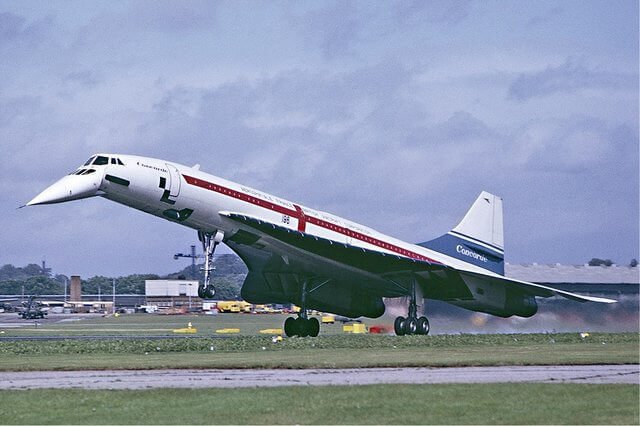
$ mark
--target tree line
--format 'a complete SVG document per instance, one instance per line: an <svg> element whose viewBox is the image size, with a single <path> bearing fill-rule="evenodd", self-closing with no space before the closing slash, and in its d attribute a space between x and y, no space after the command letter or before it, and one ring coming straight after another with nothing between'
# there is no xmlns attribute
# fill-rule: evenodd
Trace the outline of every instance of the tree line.
<svg viewBox="0 0 640 426"><path fill-rule="evenodd" d="M10 295L33 294L64 294L65 283L70 283L70 277L60 274L52 276L49 271L36 264L30 264L23 267L17 267L8 264L0 268L0 294ZM135 274L117 277L96 276L82 280L82 294L101 294L107 296L112 294L114 279L116 294L145 294L145 280L164 279L182 279L203 281L203 273L200 265L196 265L193 275L191 265L177 272L166 275L150 274ZM212 280L220 299L233 300L240 298L240 290L248 269L238 256L230 254L216 256L214 264L216 269ZM66 291L70 293L69 286Z"/></svg>

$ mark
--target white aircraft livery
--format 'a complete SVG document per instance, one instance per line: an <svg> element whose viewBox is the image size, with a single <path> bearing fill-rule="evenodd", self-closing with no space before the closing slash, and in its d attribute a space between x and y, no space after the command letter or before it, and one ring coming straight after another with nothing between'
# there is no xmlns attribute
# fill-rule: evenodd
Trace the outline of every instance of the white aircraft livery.
<svg viewBox="0 0 640 426"><path fill-rule="evenodd" d="M198 292L201 298L212 298L214 294L211 278L214 252L219 243L224 243L242 258L249 270L241 291L242 298L251 303L294 303L302 308L296 317L287 317L284 326L286 336L318 336L319 321L307 315L307 309L313 309L353 318L362 316L376 318L385 312L384 298L409 297L408 315L397 317L394 324L396 334L428 334L430 328L427 316L419 316L419 307L425 298L441 300L466 309L504 317L516 316L529 317L538 312L536 297L561 296L575 301L611 303L615 300L577 294L504 276L504 255L502 199L485 191L480 194L459 224L445 235L424 243L412 244L382 234L372 229L322 211L318 211L200 171L199 165L191 167L158 159L118 154L96 154L74 172L56 182L26 204L31 205L50 204L99 196L197 230L204 252L204 281Z"/></svg>

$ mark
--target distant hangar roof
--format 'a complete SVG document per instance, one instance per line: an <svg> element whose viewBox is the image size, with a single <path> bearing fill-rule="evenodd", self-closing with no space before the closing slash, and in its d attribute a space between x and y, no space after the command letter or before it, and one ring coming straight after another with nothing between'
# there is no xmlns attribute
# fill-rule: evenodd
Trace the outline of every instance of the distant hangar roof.
<svg viewBox="0 0 640 426"><path fill-rule="evenodd" d="M640 268L636 267L613 265L608 267L604 266L600 266L548 264L528 264L518 265L505 263L505 276L525 281L537 283L571 283L616 284L640 284L640 278L639 272Z"/></svg>

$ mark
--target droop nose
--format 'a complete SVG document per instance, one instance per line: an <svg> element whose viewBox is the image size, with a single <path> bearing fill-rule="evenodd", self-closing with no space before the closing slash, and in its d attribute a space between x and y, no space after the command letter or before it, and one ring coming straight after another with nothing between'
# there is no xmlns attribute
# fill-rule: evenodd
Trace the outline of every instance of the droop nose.
<svg viewBox="0 0 640 426"><path fill-rule="evenodd" d="M101 179L90 175L86 176L80 175L68 175L59 180L47 188L26 204L28 206L35 205L59 203L98 195Z"/></svg>

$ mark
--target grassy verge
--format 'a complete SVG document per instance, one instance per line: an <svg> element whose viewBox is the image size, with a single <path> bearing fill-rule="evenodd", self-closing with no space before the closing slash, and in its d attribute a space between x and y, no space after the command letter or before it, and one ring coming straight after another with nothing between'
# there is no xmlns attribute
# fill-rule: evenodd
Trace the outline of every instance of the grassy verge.
<svg viewBox="0 0 640 426"><path fill-rule="evenodd" d="M638 403L638 386L630 385L526 384L446 384L442 385L383 385L255 389L163 389L143 391L32 390L24 391L0 391L0 408L3 423L12 424L297 424L545 424L635 424L639 422Z"/></svg>
<svg viewBox="0 0 640 426"><path fill-rule="evenodd" d="M535 334L486 334L482 335L464 334L425 336L345 335L323 336L315 338L289 338L273 344L270 336L232 336L225 338L202 337L167 339L120 339L98 340L12 341L3 342L0 346L0 356L15 354L28 355L99 353L187 352L200 351L235 352L240 351L280 351L310 349L386 349L409 348L453 348L473 346L483 347L524 346L541 346L551 348L558 345L567 344L587 346L598 345L602 346L632 344L637 346L640 340L638 333L592 333L586 338L577 333L562 333L554 334L539 333Z"/></svg>
<svg viewBox="0 0 640 426"><path fill-rule="evenodd" d="M274 344L269 337L234 337L226 339L197 338L168 340L36 341L3 342L0 346L0 370L10 371L31 370L184 368L339 368L362 367L522 365L567 364L612 364L639 363L638 335L634 333L594 333L586 339L574 334L484 335L444 335L428 337L420 336L329 336L313 339L287 339Z"/></svg>

